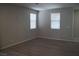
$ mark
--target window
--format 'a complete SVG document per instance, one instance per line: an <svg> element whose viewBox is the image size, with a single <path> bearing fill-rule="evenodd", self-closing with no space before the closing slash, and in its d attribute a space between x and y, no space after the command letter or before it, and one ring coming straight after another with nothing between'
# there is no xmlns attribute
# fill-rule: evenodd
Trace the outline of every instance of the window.
<svg viewBox="0 0 79 59"><path fill-rule="evenodd" d="M30 13L30 29L35 29L36 27L36 14Z"/></svg>
<svg viewBox="0 0 79 59"><path fill-rule="evenodd" d="M51 16L51 29L60 29L60 13L52 13Z"/></svg>

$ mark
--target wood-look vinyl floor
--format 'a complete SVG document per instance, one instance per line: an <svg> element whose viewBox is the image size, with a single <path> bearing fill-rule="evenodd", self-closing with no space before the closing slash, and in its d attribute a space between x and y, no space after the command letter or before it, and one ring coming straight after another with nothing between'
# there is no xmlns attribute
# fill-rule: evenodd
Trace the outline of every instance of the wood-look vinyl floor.
<svg viewBox="0 0 79 59"><path fill-rule="evenodd" d="M49 39L38 38L33 40L32 40L19 44L15 46L10 47L1 51L3 57L4 56L79 56L79 43L77 42L71 42L67 41L55 40L51 39L53 40Z"/></svg>

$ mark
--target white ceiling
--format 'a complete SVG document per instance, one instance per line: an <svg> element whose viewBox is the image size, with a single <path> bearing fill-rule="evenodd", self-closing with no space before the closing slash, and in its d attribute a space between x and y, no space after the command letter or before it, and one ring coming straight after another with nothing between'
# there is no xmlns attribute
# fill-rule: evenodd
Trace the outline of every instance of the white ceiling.
<svg viewBox="0 0 79 59"><path fill-rule="evenodd" d="M15 5L26 7L30 8L41 11L42 10L53 9L57 8L70 7L78 7L79 5L78 3L16 3Z"/></svg>

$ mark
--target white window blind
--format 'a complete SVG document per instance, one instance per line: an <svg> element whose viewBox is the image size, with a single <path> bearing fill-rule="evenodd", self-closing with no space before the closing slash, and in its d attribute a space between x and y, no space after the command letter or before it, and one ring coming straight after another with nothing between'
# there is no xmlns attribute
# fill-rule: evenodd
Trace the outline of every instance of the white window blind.
<svg viewBox="0 0 79 59"><path fill-rule="evenodd" d="M36 29L36 14L30 13L30 29Z"/></svg>
<svg viewBox="0 0 79 59"><path fill-rule="evenodd" d="M52 13L51 16L51 29L60 29L60 13Z"/></svg>

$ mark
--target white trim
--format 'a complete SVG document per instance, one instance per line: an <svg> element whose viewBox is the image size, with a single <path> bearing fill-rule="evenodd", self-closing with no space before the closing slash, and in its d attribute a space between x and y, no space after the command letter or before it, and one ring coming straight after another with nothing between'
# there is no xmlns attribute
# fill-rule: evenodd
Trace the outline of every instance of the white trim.
<svg viewBox="0 0 79 59"><path fill-rule="evenodd" d="M18 44L22 43L26 41L32 40L33 39L29 39L19 42L8 45L0 48L2 50L8 48L12 46L14 46Z"/></svg>
<svg viewBox="0 0 79 59"><path fill-rule="evenodd" d="M37 37L40 38L44 38L53 40L57 40L68 41L75 42L79 42L79 38L68 39L70 40L63 38L65 39L59 38L52 38L40 36Z"/></svg>
<svg viewBox="0 0 79 59"><path fill-rule="evenodd" d="M68 40L60 38L59 39L57 38L52 38L40 36L36 37L39 38L44 38L54 40L59 40L68 41L75 42L79 42L79 38L73 38L72 40ZM26 41L32 40L33 39L29 39L19 42L12 44L5 46L1 48L0 47L1 51L3 49L5 49L9 47L14 46L18 44L22 43ZM34 37L34 39L35 39L35 38Z"/></svg>
<svg viewBox="0 0 79 59"><path fill-rule="evenodd" d="M72 40L74 36L74 7L73 10L73 14L72 25Z"/></svg>
<svg viewBox="0 0 79 59"><path fill-rule="evenodd" d="M76 39L75 37L73 41L75 42L79 42L79 37L76 37Z"/></svg>

